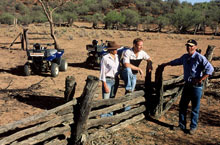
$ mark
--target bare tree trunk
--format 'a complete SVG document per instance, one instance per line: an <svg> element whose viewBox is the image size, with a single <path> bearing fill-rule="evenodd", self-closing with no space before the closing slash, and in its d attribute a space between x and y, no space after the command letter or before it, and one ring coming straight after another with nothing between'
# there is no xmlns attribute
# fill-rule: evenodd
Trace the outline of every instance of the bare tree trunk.
<svg viewBox="0 0 220 145"><path fill-rule="evenodd" d="M56 37L54 33L53 13L57 8L62 6L67 2L70 0L65 0L57 1L58 3L58 5L52 9L51 8L49 5L48 1L47 0L44 4L43 1L45 0L38 0L40 3L42 7L47 18L50 25L50 27L51 37L52 37L54 41L55 49L60 49L60 46Z"/></svg>

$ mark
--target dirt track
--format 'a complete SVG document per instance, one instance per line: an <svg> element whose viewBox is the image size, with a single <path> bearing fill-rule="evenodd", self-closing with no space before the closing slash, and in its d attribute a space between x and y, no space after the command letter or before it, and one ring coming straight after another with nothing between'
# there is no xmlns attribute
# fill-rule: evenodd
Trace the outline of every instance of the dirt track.
<svg viewBox="0 0 220 145"><path fill-rule="evenodd" d="M203 55L208 45L216 45L214 56L220 56L220 36L216 37L205 35L201 35L197 36L191 35L167 34L139 32L132 31L128 32L124 31L108 30L78 29L80 28L56 28L57 34L60 44L65 51L64 57L66 58L69 64L68 72L61 72L57 78L50 78L50 74L34 75L26 77L23 74L23 66L27 59L25 51L19 50L13 50L21 47L17 45L13 46L11 51L0 48L0 89L8 88L9 89L21 89L26 88L39 81L45 78L45 79L41 84L41 89L35 91L31 94L18 94L16 95L0 94L0 125L9 123L55 107L64 103L63 99L64 95L65 76L73 75L76 79L77 85L75 97L79 97L81 94L85 84L85 81L88 75L93 75L99 77L99 70L92 70L87 68L84 63L87 57L86 44L90 44L93 39L101 40L113 40L122 45L131 46L133 39L137 37L143 38L144 42L144 50L150 55L153 60L153 67L156 68L158 64L165 62L182 55L186 51L184 45L187 40L192 38L198 40L198 46L202 51ZM219 108L220 104L220 98L207 93L202 99L201 112L200 117L199 130L197 134L193 136L179 132L175 132L169 129L169 125L177 125L178 117L178 102L169 110L167 114L157 121L155 120L146 121L146 120L130 126L116 133L93 142L95 143L108 144L184 144L188 143L193 144L220 144L220 125L219 120L220 116L220 112ZM12 42L18 33L21 32L21 28L11 28L6 27L1 29L0 42ZM182 74L182 67L169 67L165 69L165 79ZM48 27L38 27L32 25L28 27L32 31L48 31ZM206 90L212 90L217 91L219 88L218 80ZM117 96L121 96L124 94L123 83L121 80ZM219 61L213 61L212 64L219 67L220 63ZM141 68L145 71L146 63L142 61ZM97 99L101 99L101 89L99 85L99 90L96 92L100 95ZM138 80L143 81L144 77L138 76Z"/></svg>

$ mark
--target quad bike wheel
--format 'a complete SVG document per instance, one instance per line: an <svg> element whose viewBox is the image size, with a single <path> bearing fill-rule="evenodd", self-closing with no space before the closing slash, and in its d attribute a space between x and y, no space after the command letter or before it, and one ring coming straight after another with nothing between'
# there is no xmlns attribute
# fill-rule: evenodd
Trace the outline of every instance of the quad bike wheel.
<svg viewBox="0 0 220 145"><path fill-rule="evenodd" d="M65 59L61 59L61 63L59 67L59 70L62 71L66 71L68 66L68 64L66 60Z"/></svg>
<svg viewBox="0 0 220 145"><path fill-rule="evenodd" d="M53 77L57 77L59 73L59 68L57 63L52 63L51 68L51 76Z"/></svg>
<svg viewBox="0 0 220 145"><path fill-rule="evenodd" d="M31 74L31 69L29 64L27 62L24 66L24 75L26 76L30 76Z"/></svg>

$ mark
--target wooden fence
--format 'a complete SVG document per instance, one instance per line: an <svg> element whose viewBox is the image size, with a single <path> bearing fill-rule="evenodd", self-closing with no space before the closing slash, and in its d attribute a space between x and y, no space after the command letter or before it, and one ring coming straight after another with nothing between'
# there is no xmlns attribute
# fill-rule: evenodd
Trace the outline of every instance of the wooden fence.
<svg viewBox="0 0 220 145"><path fill-rule="evenodd" d="M50 35L51 34L46 33L34 32L27 32L30 30L26 29L23 29L23 32L20 32L16 37L11 43L0 43L2 45L9 45L8 49L12 49L11 48L14 44L18 44L21 45L21 49L23 50L27 49L26 50L30 48L31 46L29 45L32 45L36 43L40 43L42 45L53 44L54 46L54 43L50 41L51 42L45 43L46 42L42 43L41 41L48 40L53 40ZM20 39L20 40L17 39L21 38Z"/></svg>
<svg viewBox="0 0 220 145"><path fill-rule="evenodd" d="M45 43L46 42L42 43L41 41L49 40L53 40L50 35L51 34L49 34L45 32L41 33L43 32L29 32L29 30L27 29L23 29L24 41L26 48L26 50L30 48L33 44L38 43L42 45L53 44L54 46L54 43L50 41Z"/></svg>
<svg viewBox="0 0 220 145"><path fill-rule="evenodd" d="M102 100L94 100L99 81L98 77L88 76L82 95L78 99L73 98L75 91L76 82L73 76L66 78L66 83L65 98L68 102L51 110L45 111L39 114L20 120L16 122L0 126L0 145L9 144L42 144L53 145L60 144L58 145L71 144L85 144L96 138L104 135L109 132L113 132L125 127L130 124L140 121L149 115L156 118L162 116L172 105L178 98L180 96L183 89L183 76L174 79L163 81L163 68L160 66L156 69L155 82L151 82L151 72L148 71L152 64L151 62L148 62L146 69L145 90L136 91L121 97ZM214 48L214 46L209 46L206 53L206 57L211 60ZM114 112L113 116L107 117L100 117L101 115L110 112ZM126 111L124 109L129 106L131 108Z"/></svg>

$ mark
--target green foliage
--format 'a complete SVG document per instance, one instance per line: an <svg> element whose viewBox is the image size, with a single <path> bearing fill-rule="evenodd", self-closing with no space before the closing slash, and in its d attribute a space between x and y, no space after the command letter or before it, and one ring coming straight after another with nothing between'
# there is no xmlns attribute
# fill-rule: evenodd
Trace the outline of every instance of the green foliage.
<svg viewBox="0 0 220 145"><path fill-rule="evenodd" d="M139 16L138 12L134 11L135 10L126 9L122 11L122 14L125 18L124 24L128 26L128 27L132 26L136 26L135 27L139 24L140 20L140 16Z"/></svg>
<svg viewBox="0 0 220 145"><path fill-rule="evenodd" d="M30 15L32 18L32 23L40 23L47 22L48 21L44 13L42 12L44 11L40 11L38 10L36 11L32 11L30 14Z"/></svg>
<svg viewBox="0 0 220 145"><path fill-rule="evenodd" d="M93 28L97 28L97 26L99 22L103 22L104 20L104 14L100 13L96 13L93 15L89 15L84 18L89 22L93 23Z"/></svg>
<svg viewBox="0 0 220 145"><path fill-rule="evenodd" d="M113 7L112 3L108 0L102 0L99 2L101 10L105 12L106 10L111 8L112 7Z"/></svg>
<svg viewBox="0 0 220 145"><path fill-rule="evenodd" d="M77 14L73 12L71 12L65 11L63 14L63 18L64 16L63 20L67 22L68 22L68 24L72 25L73 23L77 18Z"/></svg>
<svg viewBox="0 0 220 145"><path fill-rule="evenodd" d="M108 12L105 18L104 19L105 25L106 23L106 28L107 28L111 26L114 28L116 25L120 25L124 23L125 19L125 16L124 16L120 13L114 10L113 10L109 12Z"/></svg>
<svg viewBox="0 0 220 145"><path fill-rule="evenodd" d="M29 24L33 22L33 18L29 15L27 14L25 15L19 15L18 18L18 23L21 24Z"/></svg>
<svg viewBox="0 0 220 145"><path fill-rule="evenodd" d="M209 2L192 4L184 1L185 2L180 3L180 0L113 0L72 0L55 10L53 17L55 23L63 23L63 22L71 24L78 19L87 21L93 23L93 27L95 28L99 22L104 22L107 29L108 28L114 28L120 26L124 26L129 27L133 26L135 27L139 24L143 24L145 31L149 29L151 24L155 24L159 27L159 31L168 25L173 26L181 33L185 33L194 28L202 30L202 27L209 26L217 32L220 22L220 0L212 0ZM14 19L17 18L19 23L25 24L34 23L40 23L48 21L46 17L40 4L30 0L26 1L10 0L0 0L0 22L5 23L12 24ZM58 1L54 0L49 2L51 8L57 7Z"/></svg>
<svg viewBox="0 0 220 145"><path fill-rule="evenodd" d="M159 3L151 2L150 6L151 10L151 13L154 15L159 15L161 10L161 7Z"/></svg>
<svg viewBox="0 0 220 145"><path fill-rule="evenodd" d="M2 13L0 16L0 23L5 24L9 24L9 25L13 24L14 18L14 16L12 14L8 13Z"/></svg>
<svg viewBox="0 0 220 145"><path fill-rule="evenodd" d="M174 14L172 14L170 18L171 22L171 23L175 28L176 26L177 31L181 33L185 33L186 32L191 28L197 24L201 23L201 18L202 20L201 16L202 16L200 12L192 9L193 8L186 7L182 7L184 8L178 8L174 10Z"/></svg>
<svg viewBox="0 0 220 145"><path fill-rule="evenodd" d="M209 25L214 32L215 30L215 34L219 33L218 32L218 28L220 23L220 1L213 1L208 5L208 9L206 13L208 15L206 15L208 23L207 22L208 27Z"/></svg>
<svg viewBox="0 0 220 145"><path fill-rule="evenodd" d="M54 23L61 23L65 21L65 18L61 15L63 14L57 13L53 13L53 19Z"/></svg>
<svg viewBox="0 0 220 145"><path fill-rule="evenodd" d="M76 10L77 14L82 15L86 15L89 11L89 7L85 5L83 5L76 8Z"/></svg>
<svg viewBox="0 0 220 145"><path fill-rule="evenodd" d="M158 31L162 31L160 30L169 24L169 20L168 16L158 16L158 17L154 19L155 24L159 25L158 26Z"/></svg>
<svg viewBox="0 0 220 145"><path fill-rule="evenodd" d="M21 14L23 15L29 13L29 8L27 6L20 2L18 2L15 6L16 11L17 11Z"/></svg>
<svg viewBox="0 0 220 145"><path fill-rule="evenodd" d="M67 4L60 8L61 9L62 9L69 12L75 12L76 10L77 5L75 4L71 1L72 2L68 2Z"/></svg>
<svg viewBox="0 0 220 145"><path fill-rule="evenodd" d="M154 18L152 16L148 15L140 18L142 19L140 20L142 24L145 31L149 31L150 27L150 24L152 24L154 20Z"/></svg>

